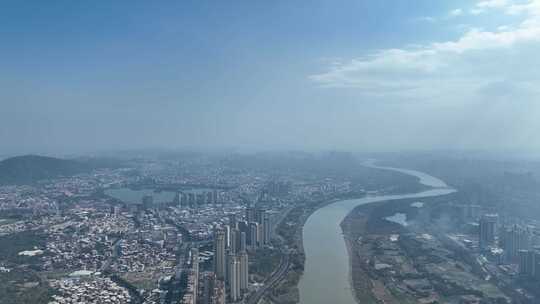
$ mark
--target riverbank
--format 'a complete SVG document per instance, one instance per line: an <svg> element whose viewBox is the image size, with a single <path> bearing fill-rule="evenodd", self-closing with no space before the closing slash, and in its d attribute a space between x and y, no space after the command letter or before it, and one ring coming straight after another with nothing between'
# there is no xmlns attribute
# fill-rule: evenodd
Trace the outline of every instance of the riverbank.
<svg viewBox="0 0 540 304"><path fill-rule="evenodd" d="M317 210L307 220L303 229L303 245L305 250L306 260L305 268L299 283L300 303L305 304L330 303L353 304L357 302L351 283L362 282L353 278L358 272L351 270L352 261L350 252L351 246L347 248L346 241L350 244L351 240L344 240L343 231L340 224L355 207L362 205L379 205L375 203L391 200L410 198L419 198L445 195L455 191L447 187L444 182L436 178L423 173L410 170L400 170L399 173L413 175L418 181L416 189L409 188L404 189L397 185L391 188L393 193L407 193L405 194L393 194L377 192L370 193L370 195L359 199L340 200ZM377 167L376 169L391 171L395 171L394 168L387 168ZM381 281L372 283L378 288L382 285ZM426 188L430 190L421 191Z"/></svg>
<svg viewBox="0 0 540 304"><path fill-rule="evenodd" d="M305 255L303 243L303 228L307 220L313 213L319 209L343 199L344 198L333 198L312 203L304 203L293 208L282 221L278 227L276 233L283 239L284 244L288 251L290 264L289 270L285 277L277 287L273 289L271 294L266 298L266 302L278 304L294 304L299 302L299 296L298 283L304 271L305 259Z"/></svg>
<svg viewBox="0 0 540 304"><path fill-rule="evenodd" d="M304 273L305 264L306 258L304 248L304 240L303 236L305 223L316 211L338 202L347 201L351 201L366 198L366 194L355 194L353 195L342 195L313 203L304 203L299 205L292 209L278 227L277 232L283 239L289 251L290 260L291 266L285 278L273 291L267 300L271 303L280 304L294 304L300 302L300 296L298 286L300 279ZM419 191L433 189L429 186L420 184L414 189ZM389 193L379 195L390 195L403 189L397 188L387 190Z"/></svg>
<svg viewBox="0 0 540 304"><path fill-rule="evenodd" d="M265 303L289 304L298 303L327 303L331 302L346 303L354 303L353 297L342 292L343 288L350 290L351 282L348 278L349 270L348 256L339 224L356 205L380 201L390 197L398 198L404 196L396 193L416 193L414 195L436 195L443 194L453 191L449 189L435 189L431 186L430 182L437 186L445 183L422 173L415 175L413 170L405 172L395 172L399 175L407 175L418 180L413 183L408 182L392 184L377 188L378 183L376 179L368 182L368 189L379 189L375 191L370 191L369 196L364 195L360 196L351 193L310 202L300 202L291 210L279 225L276 232L283 240L284 248L288 258L287 270L280 282L265 299ZM311 261L321 260L313 266L307 268L310 272L306 274L306 256L305 244L310 244L309 253L323 250L323 256L313 257L308 255L308 266ZM328 294L319 294L326 289L328 280L335 285L334 297ZM309 223L314 221L326 227L317 233L305 232L314 229ZM326 208L332 213L329 217L325 216ZM376 167L374 171L378 171L384 169ZM329 269L319 269L321 265ZM389 171L397 171L392 169L385 169ZM331 250L338 250L337 254ZM331 277L326 273L332 273ZM388 180L388 174L385 175ZM335 258L340 256L344 258Z"/></svg>
<svg viewBox="0 0 540 304"><path fill-rule="evenodd" d="M371 268L384 268L387 264L376 265L376 261L371 258L377 253L364 245L370 243L379 241L376 236L384 233L378 229L385 230L386 235L398 235L404 232L400 225L390 222L386 224L373 224L370 219L378 205L384 205L385 201L380 203L364 205L357 207L347 215L340 225L347 250L349 259L349 277L354 297L357 303L377 303L381 301L389 303L415 303L402 297L400 302L391 293L387 291L383 284L370 275ZM383 250L394 250L390 246Z"/></svg>
<svg viewBox="0 0 540 304"><path fill-rule="evenodd" d="M285 277L272 291L272 293L265 298L266 303L285 304L292 304L300 302L298 284L304 272L305 262L306 258L304 248L303 229L306 222L314 212L337 202L365 198L366 193L349 193L343 194L313 202L304 202L299 204L289 211L287 215L278 226L276 230L277 235L282 239L285 248L289 255L290 266Z"/></svg>
<svg viewBox="0 0 540 304"><path fill-rule="evenodd" d="M437 228L442 217L437 216L437 204L442 205L454 198L452 195L427 198L394 200L355 207L341 223L350 257L351 278L355 299L359 303L378 303L383 302L388 304L409 303L461 303L465 301L479 300L483 303L505 303L505 295L491 282L485 281L483 277L476 275L471 263L446 242L447 237ZM400 224L393 222L392 216L399 213L405 215L406 220Z"/></svg>

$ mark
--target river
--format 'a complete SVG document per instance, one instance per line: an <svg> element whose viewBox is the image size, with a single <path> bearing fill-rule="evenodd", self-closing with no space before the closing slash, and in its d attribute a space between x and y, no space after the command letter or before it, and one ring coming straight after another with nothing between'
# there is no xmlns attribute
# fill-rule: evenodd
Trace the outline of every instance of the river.
<svg viewBox="0 0 540 304"><path fill-rule="evenodd" d="M364 165L374 168L395 171L419 177L419 183L436 188L422 192L398 195L388 195L370 196L358 199L344 200L333 203L315 211L308 219L303 228L303 243L306 256L305 269L299 283L300 304L356 304L350 283L350 276L349 257L340 225L344 218L356 207L360 205L382 201L412 198L421 198L445 195L456 191L447 186L445 182L437 178L418 171L396 168L376 166L371 162Z"/></svg>
<svg viewBox="0 0 540 304"><path fill-rule="evenodd" d="M161 191L157 192L151 189L142 189L136 190L128 188L112 188L106 190L105 194L129 204L137 203L141 203L144 196L149 195L153 197L153 202L157 204L161 204L165 203L172 202L177 192L175 191ZM191 188L187 189L180 189L184 193L193 193L197 194L211 191L214 189L206 188Z"/></svg>

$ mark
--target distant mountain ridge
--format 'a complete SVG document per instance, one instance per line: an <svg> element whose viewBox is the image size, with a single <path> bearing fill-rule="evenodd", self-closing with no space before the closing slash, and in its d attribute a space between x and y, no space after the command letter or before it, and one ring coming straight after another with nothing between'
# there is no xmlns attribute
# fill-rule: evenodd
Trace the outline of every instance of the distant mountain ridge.
<svg viewBox="0 0 540 304"><path fill-rule="evenodd" d="M32 184L40 180L47 179L70 176L81 173L89 172L95 167L91 164L78 161L35 155L26 155L13 157L0 161L0 185L11 185Z"/></svg>

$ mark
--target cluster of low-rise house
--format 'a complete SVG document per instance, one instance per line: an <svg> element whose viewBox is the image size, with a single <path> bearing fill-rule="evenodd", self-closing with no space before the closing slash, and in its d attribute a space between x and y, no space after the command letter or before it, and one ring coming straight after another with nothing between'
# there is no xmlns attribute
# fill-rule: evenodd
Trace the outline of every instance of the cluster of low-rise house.
<svg viewBox="0 0 540 304"><path fill-rule="evenodd" d="M131 297L127 289L120 286L108 278L99 276L88 275L88 277L83 277L71 278L52 281L51 286L57 290L57 294L53 295L49 304L74 304L78 303L99 304L123 304L131 302Z"/></svg>

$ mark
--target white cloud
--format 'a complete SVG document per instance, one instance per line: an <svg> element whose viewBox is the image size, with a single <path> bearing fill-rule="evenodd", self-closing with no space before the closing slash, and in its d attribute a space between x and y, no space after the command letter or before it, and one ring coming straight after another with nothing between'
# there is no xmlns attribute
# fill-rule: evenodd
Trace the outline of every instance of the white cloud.
<svg viewBox="0 0 540 304"><path fill-rule="evenodd" d="M499 31L508 31L512 29L512 27L507 25L501 25L503 26L498 26L497 29Z"/></svg>
<svg viewBox="0 0 540 304"><path fill-rule="evenodd" d="M510 4L509 3L507 0L488 0L484 1L481 1L476 4L477 7L482 8L501 8L505 7Z"/></svg>
<svg viewBox="0 0 540 304"><path fill-rule="evenodd" d="M422 16L424 17L415 18L414 21L429 22L431 23L437 21L436 18L429 16Z"/></svg>
<svg viewBox="0 0 540 304"><path fill-rule="evenodd" d="M525 14L537 16L540 16L540 0L529 0L524 2L522 1L518 3L506 0L489 0L478 2L470 11L471 14L476 15L481 14L486 12L490 9L498 9L502 10L508 14L512 15Z"/></svg>
<svg viewBox="0 0 540 304"><path fill-rule="evenodd" d="M516 4L509 5L506 9L507 14L527 14L536 16L540 16L540 1L538 0L533 0L526 3Z"/></svg>
<svg viewBox="0 0 540 304"><path fill-rule="evenodd" d="M454 17L461 16L463 14L463 10L461 9L455 9L449 12L449 16Z"/></svg>
<svg viewBox="0 0 540 304"><path fill-rule="evenodd" d="M328 67L327 71L308 77L313 81L323 87L339 88L343 87L359 89L360 94L371 96L381 96L403 100L442 100L457 99L465 102L484 91L481 89L493 83L507 83L507 87L520 88L532 93L530 82L540 80L540 43L540 6L536 6L540 0L533 0L518 9L523 16L521 24L514 27L500 25L496 32L476 29L469 30L456 40L431 43L413 47L383 50ZM502 1L488 1L492 3L483 6L503 5Z"/></svg>
<svg viewBox="0 0 540 304"><path fill-rule="evenodd" d="M481 1L475 4L474 8L473 8L468 11L472 15L478 15L486 13L489 9L504 9L510 6L511 4L509 1L505 0L484 0L486 1Z"/></svg>
<svg viewBox="0 0 540 304"><path fill-rule="evenodd" d="M472 15L479 15L485 13L485 10L483 9L474 8L472 9L468 12Z"/></svg>
<svg viewBox="0 0 540 304"><path fill-rule="evenodd" d="M448 51L457 53L461 53L472 50L486 50L496 48L510 47L521 42L536 41L540 41L540 27L521 27L517 29L495 32L475 30L471 30L455 41L451 41L440 43L433 43L431 47L435 50L440 51Z"/></svg>

